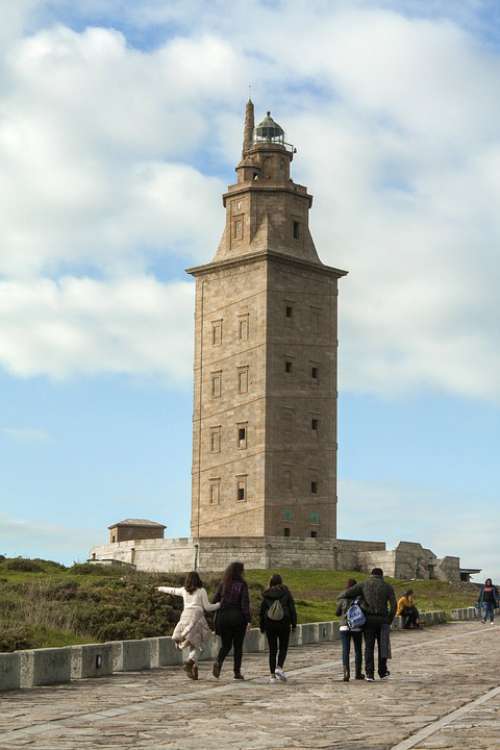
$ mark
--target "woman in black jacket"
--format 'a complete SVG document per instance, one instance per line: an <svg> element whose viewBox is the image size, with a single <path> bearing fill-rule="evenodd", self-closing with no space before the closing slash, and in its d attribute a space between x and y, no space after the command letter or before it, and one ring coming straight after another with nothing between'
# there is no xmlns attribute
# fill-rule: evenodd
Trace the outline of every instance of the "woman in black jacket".
<svg viewBox="0 0 500 750"><path fill-rule="evenodd" d="M287 678L283 668L287 654L291 629L295 630L297 623L297 618L294 600L290 591L283 583L280 575L276 574L271 577L268 589L263 592L263 598L260 611L260 631L266 634L269 645L269 662L271 675L270 680L274 685L279 681L285 682Z"/></svg>

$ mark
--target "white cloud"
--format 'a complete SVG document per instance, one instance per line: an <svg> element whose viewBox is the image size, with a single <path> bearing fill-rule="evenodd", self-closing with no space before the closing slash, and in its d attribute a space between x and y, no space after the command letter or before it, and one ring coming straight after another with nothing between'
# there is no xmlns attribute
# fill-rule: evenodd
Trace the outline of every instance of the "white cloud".
<svg viewBox="0 0 500 750"><path fill-rule="evenodd" d="M22 443L42 443L50 440L50 435L46 430L32 427L0 427L0 434L11 440Z"/></svg>
<svg viewBox="0 0 500 750"><path fill-rule="evenodd" d="M92 375L103 372L151 375L179 383L189 382L192 363L192 335L185 335L192 328L193 285L187 282L162 283L151 277L134 277L108 281L67 277L57 282L49 279L0 282L0 316L2 323L0 342L0 361L7 370L18 376L25 377L43 374L58 379L79 374Z"/></svg>
<svg viewBox="0 0 500 750"><path fill-rule="evenodd" d="M60 26L20 41L8 54L10 78L1 90L0 143L0 217L4 233L0 254L0 273L16 276L58 271L63 266L78 263L113 271L146 266L158 252L198 258L217 243L220 227L216 214L224 184L219 179L205 175L185 161L206 134L208 121L195 97L204 89L204 101L214 93L214 79L231 81L224 72L231 68L232 49L220 40L203 38L196 43L175 41L150 55L129 48L119 31L90 28L80 34ZM205 77L195 89L192 58L204 66Z"/></svg>
<svg viewBox="0 0 500 750"><path fill-rule="evenodd" d="M252 3L234 6L228 15L223 5L187 2L104 3L94 0L84 10L95 17L123 18L137 27L161 23L183 30L150 52L132 48L119 31L93 27L78 33L58 24L16 41L23 15L13 17L0 86L0 217L3 232L0 269L9 283L24 276L30 308L47 320L47 276L71 275L75 268L106 275L97 289L105 291L119 277L142 279L162 256L190 256L197 262L210 261L223 225L222 180L206 174L238 160L241 120L234 114L251 80L260 109L270 105L299 149L294 171L315 193L312 228L322 260L351 271L341 283L341 389L387 394L429 388L498 401L500 309L497 305L500 179L499 104L496 91L500 68L498 55L466 30L475 14L475 3L463 3L455 24L445 3L433 3L425 20L414 2ZM82 319L70 318L63 304L56 325L36 336L31 354L0 329L1 360L12 373L99 372L97 357L86 360L88 332ZM166 359L142 357L141 344L130 335L121 341L130 348L129 356L104 357L102 369L170 371ZM30 316L18 307L8 315L10 332ZM41 340L51 341L52 363L40 362ZM54 13L70 5L63 1L36 6ZM75 352L68 370L65 363L70 349ZM170 335L163 325L163 350Z"/></svg>

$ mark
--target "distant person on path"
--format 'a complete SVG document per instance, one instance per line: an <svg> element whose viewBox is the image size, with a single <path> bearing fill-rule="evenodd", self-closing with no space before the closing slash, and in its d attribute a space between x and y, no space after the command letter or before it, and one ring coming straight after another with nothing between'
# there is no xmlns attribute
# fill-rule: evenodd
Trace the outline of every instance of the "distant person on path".
<svg viewBox="0 0 500 750"><path fill-rule="evenodd" d="M342 598L337 603L336 615L341 618L340 632L342 644L343 677L344 681L349 681L350 677L350 655L351 643L354 643L355 663L355 679L360 680L366 678L362 673L362 629L356 630L350 628L347 619L347 613L352 603L352 599ZM346 585L347 591L357 584L356 579L349 579Z"/></svg>
<svg viewBox="0 0 500 750"><path fill-rule="evenodd" d="M171 587L163 586L157 587L158 591L183 598L184 607L180 619L175 628L172 636L179 649L189 648L188 659L183 667L190 679L198 680L198 658L204 644L211 632L206 621L204 613L219 610L220 603L210 604L207 594L199 575L195 570L187 574L183 587Z"/></svg>
<svg viewBox="0 0 500 750"><path fill-rule="evenodd" d="M408 629L412 627L418 628L420 627L419 612L415 604L414 593L412 589L410 589L398 600L396 616L402 616L403 624L403 628Z"/></svg>
<svg viewBox="0 0 500 750"><path fill-rule="evenodd" d="M292 594L284 584L280 575L276 574L271 577L268 588L264 591L260 611L260 631L266 634L269 646L270 682L274 684L280 681L286 682L287 678L283 669L287 654L291 629L295 630L297 623L296 609Z"/></svg>
<svg viewBox="0 0 500 750"><path fill-rule="evenodd" d="M251 617L248 588L243 576L244 572L244 565L240 562L233 562L227 567L222 580L213 598L213 603L220 603L220 609L216 617L216 632L221 638L222 644L216 661L213 666L213 675L218 679L225 659L233 647L234 671L234 679L244 680L241 670L243 645L246 631L251 621Z"/></svg>
<svg viewBox="0 0 500 750"><path fill-rule="evenodd" d="M482 619L482 623L486 623L489 616L490 624L494 624L494 610L499 607L499 593L497 587L492 582L492 578L487 578L484 584L481 588L478 603L478 607L480 612L484 610L484 614Z"/></svg>
<svg viewBox="0 0 500 750"><path fill-rule="evenodd" d="M364 627L366 680L370 682L374 681L374 656L375 642L378 646L378 674L381 679L387 679L390 674L387 668L387 660L390 656L389 628L395 616L397 608L396 598L393 587L383 580L383 571L379 568L374 568L367 580L348 589L339 595L337 600L346 599L351 600L361 597L366 615L366 622Z"/></svg>

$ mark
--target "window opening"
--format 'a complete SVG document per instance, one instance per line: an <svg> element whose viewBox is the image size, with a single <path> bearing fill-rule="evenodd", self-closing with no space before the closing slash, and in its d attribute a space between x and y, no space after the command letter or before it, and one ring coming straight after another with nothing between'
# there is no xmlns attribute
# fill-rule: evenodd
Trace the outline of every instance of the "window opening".
<svg viewBox="0 0 500 750"><path fill-rule="evenodd" d="M238 369L238 390L240 394L248 393L248 367Z"/></svg>
<svg viewBox="0 0 500 750"><path fill-rule="evenodd" d="M318 490L318 483L316 480L312 480L311 483L311 494L317 494Z"/></svg>
<svg viewBox="0 0 500 750"><path fill-rule="evenodd" d="M241 449L246 449L247 447L247 429L246 425L241 425L243 426L238 426L238 447Z"/></svg>
<svg viewBox="0 0 500 750"><path fill-rule="evenodd" d="M286 527L285 527L283 531L284 533L284 537L290 537L290 528Z"/></svg>
<svg viewBox="0 0 500 750"><path fill-rule="evenodd" d="M237 480L237 500L241 502L246 500L246 477L244 477Z"/></svg>
<svg viewBox="0 0 500 750"><path fill-rule="evenodd" d="M297 240L300 239L300 222L294 220L293 223L293 238Z"/></svg>

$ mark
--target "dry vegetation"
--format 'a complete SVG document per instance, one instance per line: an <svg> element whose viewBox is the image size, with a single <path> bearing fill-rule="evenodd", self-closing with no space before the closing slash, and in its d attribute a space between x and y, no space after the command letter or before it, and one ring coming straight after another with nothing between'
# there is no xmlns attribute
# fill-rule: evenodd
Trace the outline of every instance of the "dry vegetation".
<svg viewBox="0 0 500 750"><path fill-rule="evenodd" d="M156 592L156 586L163 584L180 585L184 576L127 572L120 568L91 565L77 565L67 568L51 561L1 558L0 563L0 651L11 651L16 649L68 645L86 642L157 636L171 633L180 614L181 600ZM343 588L348 577L365 578L361 573L284 570L280 572L294 594L298 605L299 622L335 619L335 598ZM471 584L451 584L434 581L415 581L410 584L415 589L421 610L448 609L473 604L477 596L477 589ZM269 577L269 571L248 571L247 578L249 583L255 623L262 592ZM220 579L219 574L209 574L204 577L210 595ZM408 588L409 582L393 581L398 594Z"/></svg>

